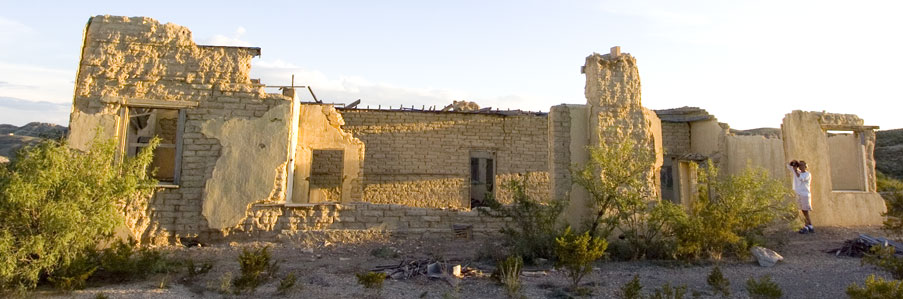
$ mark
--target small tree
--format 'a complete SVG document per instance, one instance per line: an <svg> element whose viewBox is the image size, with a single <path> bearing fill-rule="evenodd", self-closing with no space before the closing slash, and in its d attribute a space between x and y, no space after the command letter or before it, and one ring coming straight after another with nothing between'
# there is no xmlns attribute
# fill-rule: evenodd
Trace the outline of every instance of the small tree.
<svg viewBox="0 0 903 299"><path fill-rule="evenodd" d="M109 239L117 226L123 223L123 208L132 205L145 205L156 183L146 170L152 159L152 151L159 141L155 139L135 158L126 158L117 163L115 142L111 140L102 140L98 136L87 153L71 149L63 141L45 141L37 145L21 150L13 162L5 166L0 165L0 250L0 289L29 289L35 287L40 278L81 258L101 241Z"/></svg>
<svg viewBox="0 0 903 299"><path fill-rule="evenodd" d="M568 277L572 280L574 290L577 290L580 280L587 274L591 272L593 263L604 255L607 244L606 240L597 238L592 238L587 231L581 235L576 235L572 233L570 228L567 228L560 238L556 238L556 252L558 259L556 263L559 268L563 268Z"/></svg>
<svg viewBox="0 0 903 299"><path fill-rule="evenodd" d="M607 238L614 229L620 226L628 231L637 232L639 227L645 222L644 215L648 208L648 200L653 193L649 184L651 171L655 158L650 150L637 147L630 138L618 143L605 143L601 146L588 148L589 154L589 161L581 167L572 169L573 181L587 190L592 200L593 218L590 224L589 231L592 237Z"/></svg>
<svg viewBox="0 0 903 299"><path fill-rule="evenodd" d="M796 207L787 200L790 191L781 181L771 178L765 169L748 167L739 175L720 175L718 170L710 160L705 168L700 169L698 176L699 182L698 197L691 205L689 217L683 218L681 222L675 224L678 246L677 252L681 257L694 259L704 257L719 259L726 253L742 256L746 254L749 246L763 241L765 228L776 222L788 222L797 217Z"/></svg>
<svg viewBox="0 0 903 299"><path fill-rule="evenodd" d="M509 205L503 205L491 196L487 196L487 202L492 211L481 210L482 213L497 217L506 217L511 219L501 231L504 236L504 244L511 248L511 254L522 257L527 263L532 263L538 258L550 259L554 257L555 239L561 230L557 220L564 207L564 201L553 201L549 203L543 203L529 197L526 193L526 179L523 180L508 180L503 187L512 194L513 202Z"/></svg>

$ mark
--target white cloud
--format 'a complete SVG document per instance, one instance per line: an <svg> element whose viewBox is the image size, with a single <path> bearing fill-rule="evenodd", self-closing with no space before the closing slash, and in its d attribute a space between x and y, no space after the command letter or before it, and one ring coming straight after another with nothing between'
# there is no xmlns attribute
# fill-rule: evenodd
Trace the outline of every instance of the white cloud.
<svg viewBox="0 0 903 299"><path fill-rule="evenodd" d="M3 30L0 30L0 45L4 45L11 44L15 43L20 37L27 36L35 33L35 30L28 26L22 23L6 18L0 17L0 27Z"/></svg>
<svg viewBox="0 0 903 299"><path fill-rule="evenodd" d="M74 86L75 70L63 70L47 68L38 66L0 62L0 79L3 83L0 86L0 96L10 97L57 103L71 103Z"/></svg>
<svg viewBox="0 0 903 299"><path fill-rule="evenodd" d="M240 26L233 32L232 36L228 36L221 34L217 34L209 38L200 39L202 45L203 44L221 46L239 46L246 47L251 46L251 43L240 38L248 31L244 27Z"/></svg>

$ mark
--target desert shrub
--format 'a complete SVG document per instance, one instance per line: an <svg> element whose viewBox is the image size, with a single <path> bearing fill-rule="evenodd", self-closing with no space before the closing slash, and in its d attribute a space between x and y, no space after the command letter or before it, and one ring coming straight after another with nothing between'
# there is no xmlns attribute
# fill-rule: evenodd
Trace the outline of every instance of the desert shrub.
<svg viewBox="0 0 903 299"><path fill-rule="evenodd" d="M482 212L498 217L509 217L512 221L500 230L504 237L504 245L510 248L511 254L521 256L527 263L533 263L536 258L552 259L555 255L555 239L560 231L557 220L565 205L562 201L554 201L550 203L542 203L531 198L526 193L526 183L525 178L523 181L511 180L505 183L503 187L512 194L513 203L509 205L503 205L491 196L487 196L486 200L488 207L493 208L491 212Z"/></svg>
<svg viewBox="0 0 903 299"><path fill-rule="evenodd" d="M515 297L521 289L520 277L523 267L523 260L520 256L512 255L503 260L499 260L495 271L492 276L497 279L499 283L506 287L507 294L511 297Z"/></svg>
<svg viewBox="0 0 903 299"><path fill-rule="evenodd" d="M587 190L592 200L592 220L589 226L589 232L595 237L606 239L618 226L626 227L629 231L631 225L644 221L641 211L645 210L645 205L653 193L648 183L650 179L651 167L655 158L649 150L637 150L634 142L626 138L623 142L610 144L604 142L602 146L588 148L589 159L585 165L572 169L573 182Z"/></svg>
<svg viewBox="0 0 903 299"><path fill-rule="evenodd" d="M685 214L681 208L669 202L654 201L654 193L650 184L654 157L651 151L644 149L638 149L633 141L629 139L619 143L608 143L588 149L590 160L584 165L572 170L573 181L587 190L592 200L592 218L589 225L589 230L593 237L607 239L613 231L619 231L621 240L616 243L615 257L625 259L660 258L673 256L674 240L673 223L679 223Z"/></svg>
<svg viewBox="0 0 903 299"><path fill-rule="evenodd" d="M603 239L591 237L588 231L580 235L575 235L568 227L561 236L556 239L556 245L555 250L557 257L556 266L565 270L565 274L571 279L573 288L576 291L580 281L586 274L591 272L593 263L604 255L605 250L607 246L607 242Z"/></svg>
<svg viewBox="0 0 903 299"><path fill-rule="evenodd" d="M899 257L895 255L895 248L891 246L875 245L870 248L869 253L864 255L861 261L862 264L870 264L888 272L896 279L903 279L903 258Z"/></svg>
<svg viewBox="0 0 903 299"><path fill-rule="evenodd" d="M682 299L686 296L687 290L687 285L672 286L667 282L659 288L653 291L654 292L647 297L650 299Z"/></svg>
<svg viewBox="0 0 903 299"><path fill-rule="evenodd" d="M861 299L882 299L903 298L903 281L897 280L886 280L882 277L878 277L875 275L871 275L865 280L865 285L861 287L855 283L854 283L847 287L846 293L850 298Z"/></svg>
<svg viewBox="0 0 903 299"><path fill-rule="evenodd" d="M642 286L639 279L639 275L634 275L633 279L631 280L620 288L621 293L620 294L622 299L642 299Z"/></svg>
<svg viewBox="0 0 903 299"><path fill-rule="evenodd" d="M47 277L48 281L57 289L64 292L68 292L73 290L84 289L87 281L92 274L96 271L99 266L94 255L84 254L72 260L67 266L62 266L50 273L53 273Z"/></svg>
<svg viewBox="0 0 903 299"><path fill-rule="evenodd" d="M277 287L277 292L282 295L284 295L288 293L291 289L295 287L297 279L297 278L294 273L289 273L281 280L280 281L278 286Z"/></svg>
<svg viewBox="0 0 903 299"><path fill-rule="evenodd" d="M86 152L70 149L64 142L48 141L21 150L13 162L0 166L0 220L0 270L0 289L29 289L35 287L42 275L51 275L53 270L64 268L93 248L101 241L109 239L116 227L124 222L123 207L144 206L156 183L148 174L147 167L152 160L152 151L158 142L155 138L136 158L117 159L115 143L111 140L105 141L98 137Z"/></svg>
<svg viewBox="0 0 903 299"><path fill-rule="evenodd" d="M903 181L890 177L878 171L877 176L877 190L882 196L885 201L887 207L887 211L881 215L886 217L883 224L886 231L898 236L903 236Z"/></svg>
<svg viewBox="0 0 903 299"><path fill-rule="evenodd" d="M238 258L240 269L240 275L234 279L232 283L235 289L236 293L241 293L247 291L253 292L256 288L264 283L268 279L275 274L278 269L278 265L271 257L268 246L267 246L250 251L246 248L244 248Z"/></svg>
<svg viewBox="0 0 903 299"><path fill-rule="evenodd" d="M226 272L221 276L219 280L219 284L216 289L218 293L223 294L228 294L232 293L233 285L233 276L232 272Z"/></svg>
<svg viewBox="0 0 903 299"><path fill-rule="evenodd" d="M796 207L787 200L790 191L781 181L771 178L765 169L748 167L742 173L735 175L719 175L719 171L710 160L706 167L701 168L698 175L699 184L698 197L691 205L688 216L673 224L677 239L677 256L688 259L708 258L719 259L726 254L737 256L747 256L749 246L763 243L765 230L768 226L780 222L788 223L797 217Z"/></svg>
<svg viewBox="0 0 903 299"><path fill-rule="evenodd" d="M149 274L156 273L165 273L174 272L179 265L179 263L170 259L161 251L144 247L138 247L134 241L128 241L118 240L109 247L103 250L98 257L98 263L100 268L97 274L98 278L111 281L123 281L144 278Z"/></svg>
<svg viewBox="0 0 903 299"><path fill-rule="evenodd" d="M192 259L188 259L185 263L187 271L186 270L188 280L192 280L196 278L201 275L203 275L207 273L213 268L213 264L209 262L203 262L200 266L196 265L195 261Z"/></svg>
<svg viewBox="0 0 903 299"><path fill-rule="evenodd" d="M781 298L783 295L782 288L772 280L770 275L766 275L757 280L754 278L749 278L746 283L746 289L750 295L751 298L758 299L774 299Z"/></svg>
<svg viewBox="0 0 903 299"><path fill-rule="evenodd" d="M381 289L384 281L387 277L385 273L381 272L368 272L364 273L357 273L356 276L359 284L361 284L364 288L377 290Z"/></svg>
<svg viewBox="0 0 903 299"><path fill-rule="evenodd" d="M722 272L719 266L715 266L707 278L707 284L712 287L716 294L720 294L724 297L730 297L730 283L728 279L724 277Z"/></svg>

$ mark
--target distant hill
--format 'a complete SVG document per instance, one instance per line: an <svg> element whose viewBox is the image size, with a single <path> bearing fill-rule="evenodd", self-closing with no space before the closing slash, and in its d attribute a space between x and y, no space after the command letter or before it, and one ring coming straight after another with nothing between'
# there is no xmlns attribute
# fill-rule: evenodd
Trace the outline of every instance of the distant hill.
<svg viewBox="0 0 903 299"><path fill-rule="evenodd" d="M7 124L0 124L0 163L7 162L18 149L24 146L35 144L44 139L60 139L66 136L68 128L63 126L47 123L33 122L20 127Z"/></svg>
<svg viewBox="0 0 903 299"><path fill-rule="evenodd" d="M876 169L881 172L898 179L903 179L903 129L895 129L891 130L876 131L876 145L875 149Z"/></svg>
<svg viewBox="0 0 903 299"><path fill-rule="evenodd" d="M781 129L777 128L755 128L757 129L742 130L730 129L730 133L737 135L754 135L763 136L767 138L782 138L782 133Z"/></svg>

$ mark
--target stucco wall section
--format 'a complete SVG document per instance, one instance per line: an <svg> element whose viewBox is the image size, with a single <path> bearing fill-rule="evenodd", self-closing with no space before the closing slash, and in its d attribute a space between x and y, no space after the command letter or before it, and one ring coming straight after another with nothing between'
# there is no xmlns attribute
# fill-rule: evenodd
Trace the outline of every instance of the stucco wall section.
<svg viewBox="0 0 903 299"><path fill-rule="evenodd" d="M221 229L237 225L245 213L250 203L269 200L274 189L277 177L287 161L291 111L291 102L284 102L270 109L263 117L251 120L241 119L215 119L206 121L202 126L201 131L207 137L220 140L222 144L222 153L214 167L212 177L206 181L204 192L203 214L209 224L209 228Z"/></svg>
<svg viewBox="0 0 903 299"><path fill-rule="evenodd" d="M93 113L86 113L79 111L74 111L70 116L70 128L79 128L76 130L70 130L68 138L68 143L70 147L83 151L87 151L100 129L101 138L107 139L114 138L117 131L118 115L105 114L101 112Z"/></svg>
<svg viewBox="0 0 903 299"><path fill-rule="evenodd" d="M525 174L528 182L528 195L539 200L549 199L548 128L547 116L541 115L506 116L474 113L395 111L356 109L341 110L346 123L343 128L364 142L367 147L363 175L363 201L375 203L396 204L418 207L447 208L467 208L470 204L470 151L485 151L495 153L496 171L495 190L498 200L505 202L510 200L510 196L501 186L508 180Z"/></svg>
<svg viewBox="0 0 903 299"><path fill-rule="evenodd" d="M328 191L317 189L310 193L310 179L313 151L318 149L343 151L340 202L350 202L361 198L361 177L365 146L363 142L341 128L345 123L343 116L332 105L316 104L302 104L300 110L300 119L298 131L298 138L294 162L295 170L292 197L291 201L297 203L307 203L320 202L328 200Z"/></svg>
<svg viewBox="0 0 903 299"><path fill-rule="evenodd" d="M721 170L727 174L739 174L745 169L750 166L763 168L775 178L785 178L787 171L784 155L783 140L775 138L766 138L762 136L749 136L729 135L725 137L726 150L725 157L721 164Z"/></svg>
<svg viewBox="0 0 903 299"><path fill-rule="evenodd" d="M689 123L690 131L690 152L700 154L711 158L718 164L725 148L725 138L728 134L728 130L722 127L717 120L708 120Z"/></svg>

